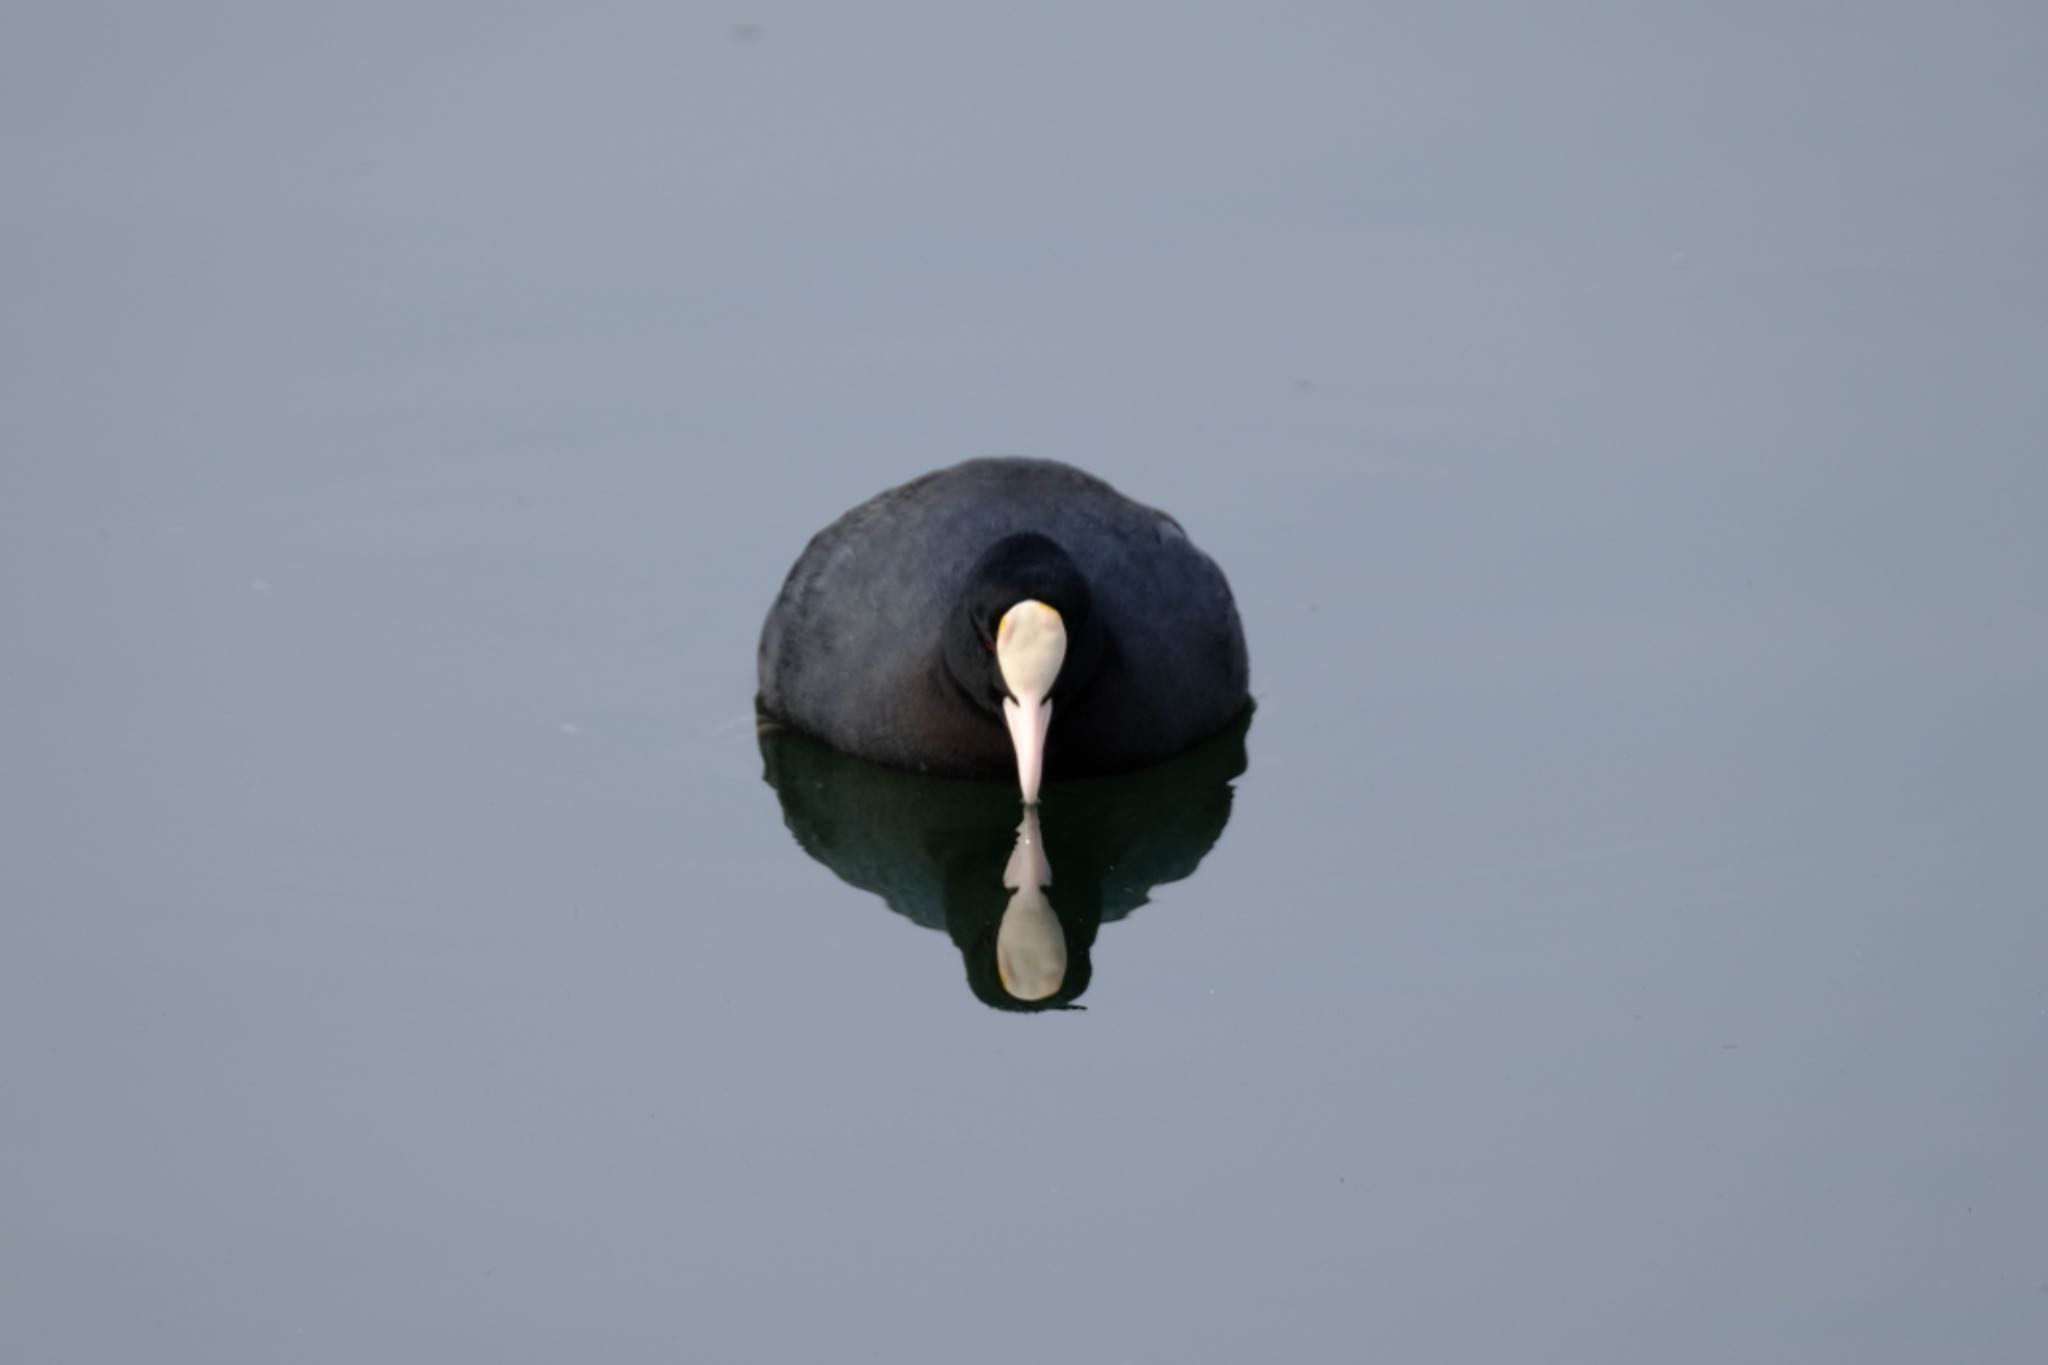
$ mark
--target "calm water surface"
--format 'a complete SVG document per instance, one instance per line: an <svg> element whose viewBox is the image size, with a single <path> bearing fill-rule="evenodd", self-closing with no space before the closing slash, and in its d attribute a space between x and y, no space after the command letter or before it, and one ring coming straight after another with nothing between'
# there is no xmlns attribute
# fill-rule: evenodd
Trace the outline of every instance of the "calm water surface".
<svg viewBox="0 0 2048 1365"><path fill-rule="evenodd" d="M0 350L0 1359L185 1360L2034 1362L2048 1357L2048 721L2048 425L2041 17L2023 8L1716 9L1692 19L1309 5L1280 17L1165 6L428 12L373 4L315 19L208 5L24 11L0 35L8 246ZM1051 882L1018 875L1013 795L874 772L753 723L751 671L759 620L805 537L863 496L944 462L994 451L1063 457L1176 514L1231 575L1248 628L1258 709L1247 730L1169 770L1049 790L1036 838ZM1067 1009L1001 1010L1003 971L1044 970L1055 924Z"/></svg>

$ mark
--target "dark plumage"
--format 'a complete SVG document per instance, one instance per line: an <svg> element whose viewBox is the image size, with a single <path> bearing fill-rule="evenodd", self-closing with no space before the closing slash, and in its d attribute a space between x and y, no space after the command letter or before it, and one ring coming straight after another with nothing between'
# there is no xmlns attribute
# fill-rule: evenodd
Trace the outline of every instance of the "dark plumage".
<svg viewBox="0 0 2048 1365"><path fill-rule="evenodd" d="M1130 769L1162 760L1218 732L1248 703L1248 663L1241 625L1225 576L1170 516L1132 501L1099 479L1057 461L1001 458L972 460L924 476L856 506L815 536L795 564L766 619L758 651L761 711L851 753L914 771L990 778L1015 777L1017 762L1003 716L1004 681L992 653L995 624L1010 607L1028 597L1054 607L1065 624L1068 648L1052 693L1045 770L1053 777Z"/></svg>

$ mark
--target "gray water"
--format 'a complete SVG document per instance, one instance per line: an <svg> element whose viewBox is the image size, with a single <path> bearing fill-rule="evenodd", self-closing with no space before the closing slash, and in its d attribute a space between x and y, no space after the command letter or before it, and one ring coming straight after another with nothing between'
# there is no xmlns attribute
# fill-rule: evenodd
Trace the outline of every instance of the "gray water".
<svg viewBox="0 0 2048 1365"><path fill-rule="evenodd" d="M0 41L0 1357L8 1361L1107 1361L2034 1362L2048 1358L2048 720L2048 98L2048 23L2038 5L1188 6L1135 5L10 6ZM1233 579L1259 700L1243 762L1131 887L1098 897L1083 1008L1025 1016L985 1007L911 822L840 825L857 879L793 835L752 721L753 649L762 614L807 535L870 492L966 455L1062 457L1177 515ZM1113 863L1061 788L1071 866ZM1134 841L1167 829L1172 794L1123 804Z"/></svg>

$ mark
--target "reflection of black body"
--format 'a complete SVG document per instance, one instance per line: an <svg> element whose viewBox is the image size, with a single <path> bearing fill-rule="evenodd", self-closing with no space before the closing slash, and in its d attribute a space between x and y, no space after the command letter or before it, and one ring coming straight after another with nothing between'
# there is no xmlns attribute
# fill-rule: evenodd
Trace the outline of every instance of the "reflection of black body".
<svg viewBox="0 0 2048 1365"><path fill-rule="evenodd" d="M1171 761L1129 774L1056 784L1039 807L1044 848L1054 873L1048 897L1066 935L1069 966L1061 990L1044 1001L1012 1000L997 981L995 935L1010 894L1002 884L1021 812L1012 786L916 776L852 757L792 730L765 725L760 738L765 780L778 792L787 826L804 850L850 885L879 896L895 911L926 927L945 930L963 953L970 987L984 1002L1000 1008L1030 1010L1062 1006L1081 994L1090 980L1090 949L1100 923L1121 918L1146 901L1153 887L1190 876L1220 836L1230 817L1233 781L1245 767L1249 710L1221 734Z"/></svg>

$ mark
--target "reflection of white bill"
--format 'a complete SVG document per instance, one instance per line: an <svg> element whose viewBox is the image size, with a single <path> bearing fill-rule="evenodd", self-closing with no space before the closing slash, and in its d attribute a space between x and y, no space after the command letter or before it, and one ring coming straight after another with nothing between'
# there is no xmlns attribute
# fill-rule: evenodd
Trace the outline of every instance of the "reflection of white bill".
<svg viewBox="0 0 2048 1365"><path fill-rule="evenodd" d="M996 941L996 965L1001 986L1012 998L1023 1001L1046 1000L1060 989L1068 967L1065 934L1044 892L1053 878L1043 845L1036 806L1027 806L1017 833L1017 840L1003 875L1003 885L1014 891L1001 918Z"/></svg>

